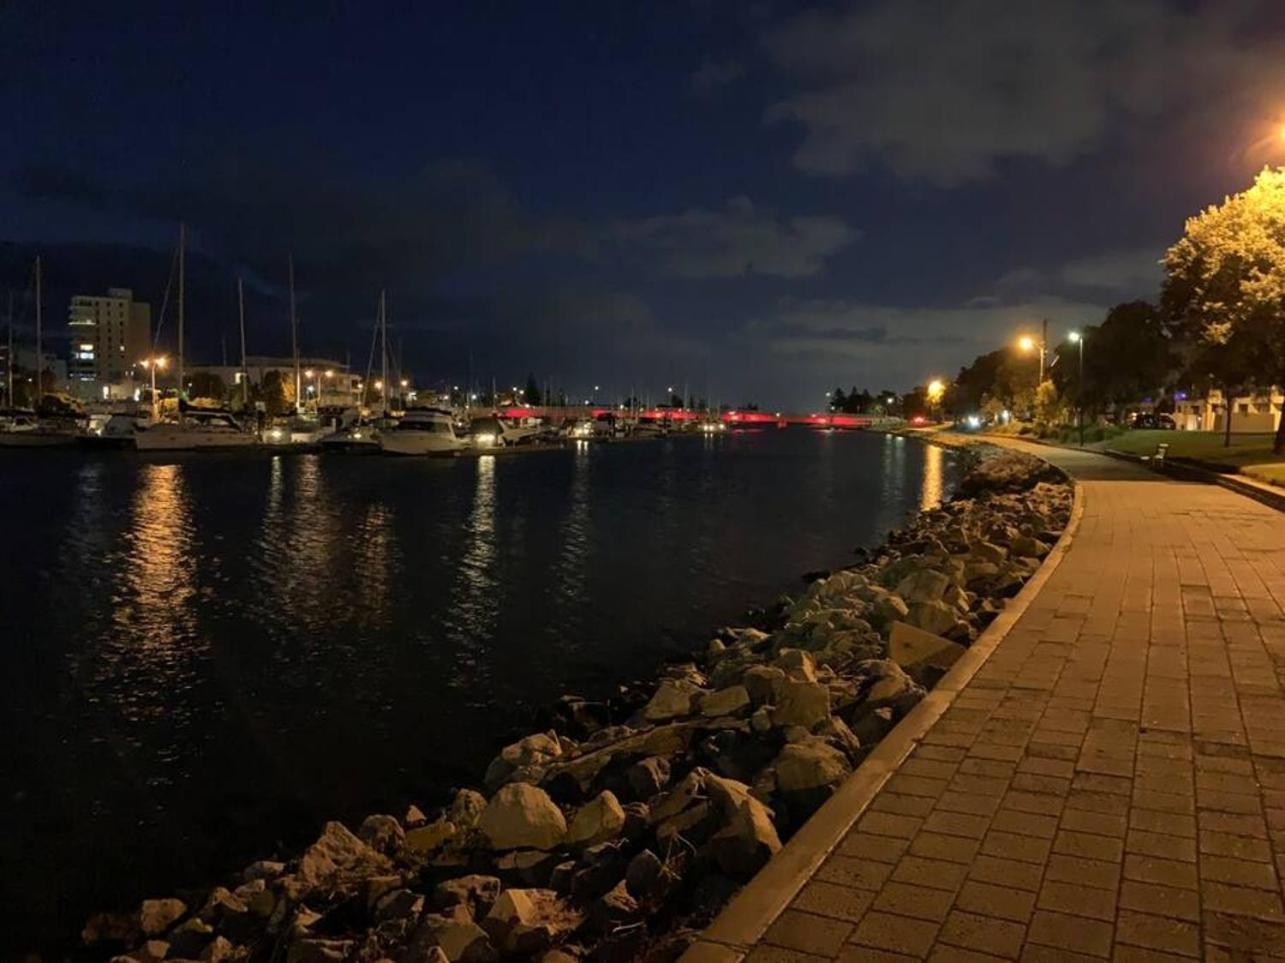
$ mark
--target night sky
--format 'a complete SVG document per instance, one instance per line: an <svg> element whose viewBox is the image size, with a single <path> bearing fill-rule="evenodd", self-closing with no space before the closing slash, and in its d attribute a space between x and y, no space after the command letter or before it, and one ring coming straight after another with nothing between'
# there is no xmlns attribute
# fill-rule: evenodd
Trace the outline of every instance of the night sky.
<svg viewBox="0 0 1285 963"><path fill-rule="evenodd" d="M251 353L287 352L286 254L295 254L304 353L365 361L377 290L387 286L391 332L417 382L553 380L573 391L660 393L675 382L721 402L812 409L834 385L903 389L956 368L1047 315L1056 330L1099 320L1109 304L1156 294L1161 252L1180 234L1184 217L1244 186L1264 163L1285 163L1285 12L1274 2L916 0L824 5L697 0L652 3L77 3L12 1L0 6L0 264L6 289L26 284L28 255L45 252L50 316L61 326L68 293L119 284L159 302L179 219L190 224L193 285L188 309L197 352L212 362L234 322L234 277L247 279Z"/></svg>

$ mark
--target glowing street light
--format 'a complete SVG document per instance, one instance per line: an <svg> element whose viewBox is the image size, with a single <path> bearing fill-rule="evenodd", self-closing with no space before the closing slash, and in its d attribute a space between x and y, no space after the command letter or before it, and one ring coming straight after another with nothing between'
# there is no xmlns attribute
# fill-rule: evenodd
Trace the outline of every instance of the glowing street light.
<svg viewBox="0 0 1285 963"><path fill-rule="evenodd" d="M1084 446L1083 401L1084 357L1084 339L1081 333L1073 330L1068 333L1067 340L1078 346L1078 364L1079 362L1077 385L1077 422L1080 448Z"/></svg>
<svg viewBox="0 0 1285 963"><path fill-rule="evenodd" d="M168 365L168 358L164 356L153 356L139 362L143 367L150 370L151 403L152 411L152 422L159 421L159 410L156 383L156 373L158 369L162 370Z"/></svg>

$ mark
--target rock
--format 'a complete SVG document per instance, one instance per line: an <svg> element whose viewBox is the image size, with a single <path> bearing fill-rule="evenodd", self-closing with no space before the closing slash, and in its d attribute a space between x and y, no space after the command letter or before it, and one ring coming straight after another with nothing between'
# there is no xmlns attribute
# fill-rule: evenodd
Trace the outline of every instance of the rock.
<svg viewBox="0 0 1285 963"><path fill-rule="evenodd" d="M571 847L581 847L592 846L614 838L620 834L625 824L625 814L616 796L611 791L604 791L576 811L568 827L564 843Z"/></svg>
<svg viewBox="0 0 1285 963"><path fill-rule="evenodd" d="M663 798L651 805L649 812L649 820L653 826L658 824L688 809L706 798L704 786L704 781L708 771L698 767L690 772L671 790Z"/></svg>
<svg viewBox="0 0 1285 963"><path fill-rule="evenodd" d="M410 804L401 821L404 827L411 828L425 824L428 821L426 816L420 808L413 804Z"/></svg>
<svg viewBox="0 0 1285 963"><path fill-rule="evenodd" d="M706 651L706 657L712 662L716 661L724 655L727 649L726 645L720 639L713 639L707 644Z"/></svg>
<svg viewBox="0 0 1285 963"><path fill-rule="evenodd" d="M705 780L711 802L719 811L722 827L710 840L707 847L720 869L731 876L746 879L759 869L774 854L780 850L781 842L772 821L770 810L750 793L749 788L743 784L708 774Z"/></svg>
<svg viewBox="0 0 1285 963"><path fill-rule="evenodd" d="M364 819L357 833L359 838L376 851L388 855L394 854L400 847L405 838L405 832L399 821L391 815L373 814Z"/></svg>
<svg viewBox="0 0 1285 963"><path fill-rule="evenodd" d="M555 949L544 952L538 959L538 963L579 963L579 957L573 955L562 950Z"/></svg>
<svg viewBox="0 0 1285 963"><path fill-rule="evenodd" d="M941 600L927 601L911 604L907 622L912 625L932 634L943 635L952 630L959 620L959 611Z"/></svg>
<svg viewBox="0 0 1285 963"><path fill-rule="evenodd" d="M768 705L764 705L756 709L752 715L750 722L752 731L762 734L768 732L772 727L772 707Z"/></svg>
<svg viewBox="0 0 1285 963"><path fill-rule="evenodd" d="M268 860L259 860L246 867L242 872L242 879L248 882L253 880L260 879L267 881L274 880L283 874L285 870L285 864L281 862Z"/></svg>
<svg viewBox="0 0 1285 963"><path fill-rule="evenodd" d="M659 880L664 869L663 862L649 849L643 849L632 858L627 867L625 880L631 892L643 897L648 896Z"/></svg>
<svg viewBox="0 0 1285 963"><path fill-rule="evenodd" d="M862 714L852 722L851 729L862 745L872 745L880 741L891 730L895 723L892 708L887 705Z"/></svg>
<svg viewBox="0 0 1285 963"><path fill-rule="evenodd" d="M248 911L247 905L241 898L225 888L220 886L212 890L199 914L201 919L217 927L228 919L245 915Z"/></svg>
<svg viewBox="0 0 1285 963"><path fill-rule="evenodd" d="M864 709L873 709L883 705L899 702L919 688L896 662L889 660L871 660L860 665L861 674L871 680L864 697Z"/></svg>
<svg viewBox="0 0 1285 963"><path fill-rule="evenodd" d="M144 936L155 936L163 934L176 922L187 913L187 905L177 898L145 899L140 906L137 919L138 927Z"/></svg>
<svg viewBox="0 0 1285 963"><path fill-rule="evenodd" d="M333 883L340 879L362 875L377 875L387 873L391 865L386 857L372 849L339 822L331 821L326 824L320 837L304 853L300 860L293 885L289 888L291 897L296 898L305 892L320 885Z"/></svg>
<svg viewBox="0 0 1285 963"><path fill-rule="evenodd" d="M630 894L626 882L622 880L614 887L595 901L590 909L590 916L594 926L601 931L608 932L617 927L634 922L640 914L640 908L636 899Z"/></svg>
<svg viewBox="0 0 1285 963"><path fill-rule="evenodd" d="M950 579L945 575L932 569L925 568L910 574L896 585L896 595L901 597L906 603L912 606L916 603L931 602L939 599L950 584Z"/></svg>
<svg viewBox="0 0 1285 963"><path fill-rule="evenodd" d="M422 914L425 901L421 894L402 888L397 888L385 893L375 902L373 907L375 918L381 921L399 919L415 920Z"/></svg>
<svg viewBox="0 0 1285 963"><path fill-rule="evenodd" d="M894 621L903 620L907 617L909 610L907 604L900 596L892 594L886 594L877 599L872 606L871 613L874 623L879 626L885 626Z"/></svg>
<svg viewBox="0 0 1285 963"><path fill-rule="evenodd" d="M534 733L504 748L488 767L484 779L488 787L495 788L512 779L534 771L542 772L545 767L562 755L562 747L557 735L553 731L546 733Z"/></svg>
<svg viewBox="0 0 1285 963"><path fill-rule="evenodd" d="M144 942L137 952L145 963L159 963L166 958L170 950L170 944L166 941L153 939Z"/></svg>
<svg viewBox="0 0 1285 963"><path fill-rule="evenodd" d="M640 799L649 799L664 789L669 782L671 774L671 765L665 757L651 756L637 762L626 771L626 778L631 790Z"/></svg>
<svg viewBox="0 0 1285 963"><path fill-rule="evenodd" d="M401 887L404 879L399 875L392 874L368 877L364 882L365 901L368 908L373 907L383 895Z"/></svg>
<svg viewBox="0 0 1285 963"><path fill-rule="evenodd" d="M699 702L699 713L705 717L716 717L736 715L749 706L751 701L748 691L743 685L734 685L703 696Z"/></svg>
<svg viewBox="0 0 1285 963"><path fill-rule="evenodd" d="M766 666L754 666L745 671L742 681L754 705L775 704L787 676L781 668Z"/></svg>
<svg viewBox="0 0 1285 963"><path fill-rule="evenodd" d="M514 954L535 954L549 949L580 926L584 916L561 899L555 891L544 889L509 889L502 892L481 924L496 946L504 952Z"/></svg>
<svg viewBox="0 0 1285 963"><path fill-rule="evenodd" d="M566 818L545 792L537 787L522 783L511 783L500 789L487 805L480 817L478 826L493 849L531 848L545 850L553 848L561 843L567 832Z"/></svg>
<svg viewBox="0 0 1285 963"><path fill-rule="evenodd" d="M1048 554L1049 548L1033 537L1026 535L1020 535L1011 542L1010 549L1012 555L1021 558L1042 558Z"/></svg>
<svg viewBox="0 0 1285 963"><path fill-rule="evenodd" d="M403 848L407 853L422 857L427 856L440 849L456 835L456 826L452 821L443 818L405 832L404 837Z"/></svg>
<svg viewBox="0 0 1285 963"><path fill-rule="evenodd" d="M784 671L788 679L806 682L815 682L817 677L814 660L809 653L799 649L786 648L781 650L772 665Z"/></svg>
<svg viewBox="0 0 1285 963"><path fill-rule="evenodd" d="M170 931L169 940L173 956L183 958L197 958L214 936L214 928L198 918L191 917Z"/></svg>
<svg viewBox="0 0 1285 963"><path fill-rule="evenodd" d="M905 668L928 665L945 670L950 668L966 650L965 647L934 634L903 622L895 622L892 627L889 643L889 656L897 664Z"/></svg>
<svg viewBox="0 0 1285 963"><path fill-rule="evenodd" d="M486 797L479 792L469 789L461 789L456 793L447 816L450 822L454 824L457 830L469 830L476 826L479 818L487 803Z"/></svg>
<svg viewBox="0 0 1285 963"><path fill-rule="evenodd" d="M199 958L204 963L220 963L232 956L236 948L230 941L221 935L217 935L202 951Z"/></svg>
<svg viewBox="0 0 1285 963"><path fill-rule="evenodd" d="M450 915L428 915L423 918L414 939L419 943L431 943L437 945L451 963L491 963L497 956L488 932L471 920Z"/></svg>
<svg viewBox="0 0 1285 963"><path fill-rule="evenodd" d="M984 492L997 493L1021 493L1034 487L1040 481L1062 481L1062 476L1053 466L1042 460L1022 452L1007 450L984 461L965 476L958 485L959 494L970 499Z"/></svg>
<svg viewBox="0 0 1285 963"><path fill-rule="evenodd" d="M432 906L438 910L449 910L457 906L464 906L474 918L486 916L501 891L501 882L497 877L477 874L473 874L440 882L432 891Z"/></svg>
<svg viewBox="0 0 1285 963"><path fill-rule="evenodd" d="M846 755L820 738L810 736L804 740L786 744L773 762L779 791L789 793L833 786L845 779L852 771Z"/></svg>
<svg viewBox="0 0 1285 963"><path fill-rule="evenodd" d="M1006 549L984 539L980 539L968 543L968 554L980 561L998 565L1006 560L1008 553Z"/></svg>
<svg viewBox="0 0 1285 963"><path fill-rule="evenodd" d="M647 721L658 722L690 715L696 698L706 691L687 679L668 679L662 682L643 710L643 716Z"/></svg>
<svg viewBox="0 0 1285 963"><path fill-rule="evenodd" d="M824 685L816 682L805 682L787 678L783 683L779 700L772 713L773 724L779 727L798 725L809 729L828 717L830 709L828 688Z"/></svg>

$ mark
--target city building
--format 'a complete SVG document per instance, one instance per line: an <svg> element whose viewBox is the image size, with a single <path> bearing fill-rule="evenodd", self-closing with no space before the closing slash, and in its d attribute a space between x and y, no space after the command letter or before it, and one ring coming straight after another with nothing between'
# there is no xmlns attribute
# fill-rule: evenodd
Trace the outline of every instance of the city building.
<svg viewBox="0 0 1285 963"><path fill-rule="evenodd" d="M72 393L87 399L108 399L133 395L135 387L132 381L137 363L151 352L151 315L149 303L135 301L131 289L109 288L105 296L76 295L71 299L68 317L70 348L68 363L68 381Z"/></svg>
<svg viewBox="0 0 1285 963"><path fill-rule="evenodd" d="M1232 398L1231 433L1272 433L1279 425L1285 405L1285 393L1274 387L1270 392L1239 396ZM1173 415L1178 428L1185 430L1208 431L1224 431L1225 406L1222 392L1212 388L1204 398L1191 398L1179 393Z"/></svg>

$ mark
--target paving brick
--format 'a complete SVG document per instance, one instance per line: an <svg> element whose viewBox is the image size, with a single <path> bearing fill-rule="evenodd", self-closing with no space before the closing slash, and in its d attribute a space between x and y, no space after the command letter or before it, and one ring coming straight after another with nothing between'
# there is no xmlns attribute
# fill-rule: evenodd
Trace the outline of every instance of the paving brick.
<svg viewBox="0 0 1285 963"><path fill-rule="evenodd" d="M1044 867L1035 864L1023 863L979 854L968 867L968 878L999 885L1004 885L1034 892L1039 889Z"/></svg>
<svg viewBox="0 0 1285 963"><path fill-rule="evenodd" d="M862 917L874 899L874 891L861 890L813 878L802 888L791 904L792 908L855 923Z"/></svg>
<svg viewBox="0 0 1285 963"><path fill-rule="evenodd" d="M1119 907L1152 914L1170 916L1198 923L1200 916L1199 896L1196 891L1125 879L1120 888Z"/></svg>
<svg viewBox="0 0 1285 963"><path fill-rule="evenodd" d="M873 904L873 910L940 922L944 920L954 900L954 893L950 891L891 881L880 890Z"/></svg>
<svg viewBox="0 0 1285 963"><path fill-rule="evenodd" d="M1197 888L1196 866L1190 863L1134 854L1126 854L1124 862L1123 874L1124 878L1193 890Z"/></svg>
<svg viewBox="0 0 1285 963"><path fill-rule="evenodd" d="M1199 872L1202 880L1259 888L1275 892L1279 885L1275 871L1271 864L1230 857L1211 855L1203 855L1200 860Z"/></svg>
<svg viewBox="0 0 1285 963"><path fill-rule="evenodd" d="M1195 923L1159 916L1150 915L1129 910L1121 910L1116 926L1116 939L1120 942L1172 953L1195 957L1200 955L1200 930Z"/></svg>
<svg viewBox="0 0 1285 963"><path fill-rule="evenodd" d="M927 955L938 933L939 924L929 921L913 919L871 910L866 915L851 936L852 942L865 946L905 953L922 958Z"/></svg>
<svg viewBox="0 0 1285 963"><path fill-rule="evenodd" d="M1027 937L1030 942L1098 957L1110 956L1114 928L1111 923L1037 909L1029 926Z"/></svg>
<svg viewBox="0 0 1285 963"><path fill-rule="evenodd" d="M1125 839L1125 848L1127 852L1194 862L1196 857L1196 841L1187 837L1151 832L1132 828Z"/></svg>
<svg viewBox="0 0 1285 963"><path fill-rule="evenodd" d="M1119 862L1123 855L1123 843L1119 838L1064 830L1059 831L1053 842L1053 851L1060 853L1111 862Z"/></svg>
<svg viewBox="0 0 1285 963"><path fill-rule="evenodd" d="M996 857L1032 863L1042 863L1047 859L1051 845L1049 840L1003 832L998 830L991 830L982 842L981 852Z"/></svg>
<svg viewBox="0 0 1285 963"><path fill-rule="evenodd" d="M1076 809L1067 809L1062 813L1061 824L1062 829L1106 836L1122 837L1126 834L1127 822L1123 815L1108 813L1093 812Z"/></svg>
<svg viewBox="0 0 1285 963"><path fill-rule="evenodd" d="M955 908L971 913L1024 923L1029 920L1036 898L1034 893L1008 886L1001 886L969 879L956 895Z"/></svg>
<svg viewBox="0 0 1285 963"><path fill-rule="evenodd" d="M911 842L910 852L914 855L935 859L964 863L970 862L978 851L978 842L972 839L929 832L923 832L916 835Z"/></svg>
<svg viewBox="0 0 1285 963"><path fill-rule="evenodd" d="M1026 929L1022 924L981 915L956 910L949 915L941 929L939 939L942 943L991 953L1006 958L1014 958L1020 953Z"/></svg>
<svg viewBox="0 0 1285 963"><path fill-rule="evenodd" d="M1103 920L1109 922L1116 918L1116 895L1114 891L1053 880L1046 880L1039 894L1036 904L1038 908L1073 915Z"/></svg>
<svg viewBox="0 0 1285 963"><path fill-rule="evenodd" d="M1113 890L1118 886L1122 868L1114 863L1073 856L1054 854L1048 860L1045 870L1045 879L1074 883L1104 889Z"/></svg>
<svg viewBox="0 0 1285 963"><path fill-rule="evenodd" d="M790 909L783 912L763 936L764 942L802 952L828 957L836 955L853 927L850 923L796 910Z"/></svg>
<svg viewBox="0 0 1285 963"><path fill-rule="evenodd" d="M907 839L877 835L863 832L850 832L839 846L838 852L844 855L884 862L895 863L901 858L909 844Z"/></svg>
<svg viewBox="0 0 1285 963"><path fill-rule="evenodd" d="M961 886L968 872L968 864L923 858L912 855L908 855L899 862L890 877L894 881L930 887L954 892Z"/></svg>
<svg viewBox="0 0 1285 963"><path fill-rule="evenodd" d="M948 835L979 839L985 835L990 824L990 818L983 816L943 811L937 811L928 816L924 824L924 830Z"/></svg>
<svg viewBox="0 0 1285 963"><path fill-rule="evenodd" d="M878 890L891 874L893 867L889 864L872 861L857 857L849 857L836 854L827 859L817 871L814 878L858 889Z"/></svg>

